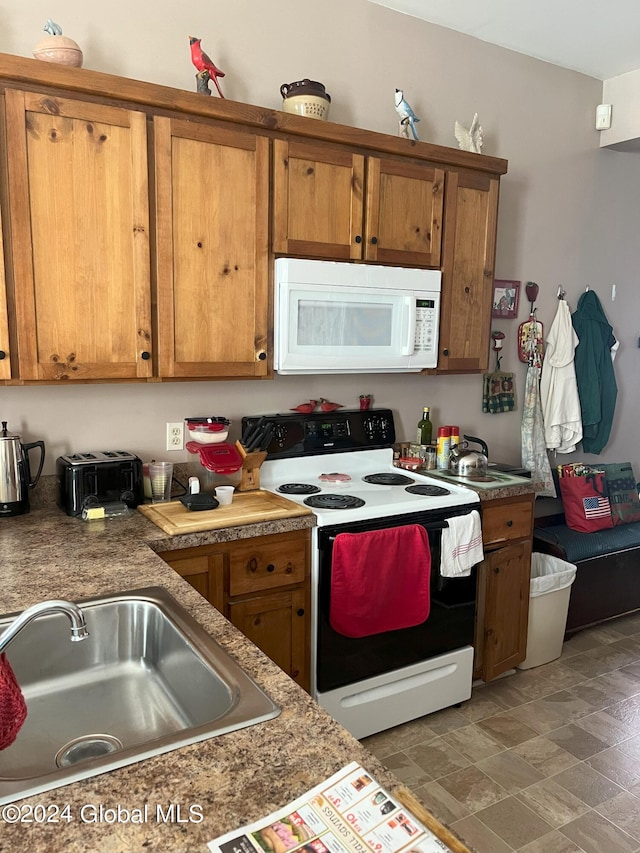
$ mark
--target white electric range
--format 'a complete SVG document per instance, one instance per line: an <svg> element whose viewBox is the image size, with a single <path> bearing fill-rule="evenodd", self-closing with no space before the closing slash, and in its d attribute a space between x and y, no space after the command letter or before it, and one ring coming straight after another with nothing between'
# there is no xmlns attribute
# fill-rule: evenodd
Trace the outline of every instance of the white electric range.
<svg viewBox="0 0 640 853"><path fill-rule="evenodd" d="M457 484L400 469L393 465L394 421L390 409L376 409L263 416L263 422L271 426L272 436L261 472L261 487L312 508L318 523L312 532L311 599L312 695L358 738L368 735L470 698L471 690L476 589L475 572L467 579L445 579L439 573L440 537L449 517L470 513L480 505L477 493ZM430 583L431 607L427 620L418 626L356 638L342 636L331 627L331 571L333 542L343 533L360 533L419 524L428 531L431 562ZM376 596L376 565L371 566L371 596ZM244 418L243 431L257 425L259 418ZM392 569L401 573L402 565Z"/></svg>

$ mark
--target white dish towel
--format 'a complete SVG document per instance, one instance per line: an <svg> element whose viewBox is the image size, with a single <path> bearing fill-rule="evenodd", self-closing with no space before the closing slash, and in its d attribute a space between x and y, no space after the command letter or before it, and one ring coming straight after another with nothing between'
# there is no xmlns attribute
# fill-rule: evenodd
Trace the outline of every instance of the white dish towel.
<svg viewBox="0 0 640 853"><path fill-rule="evenodd" d="M447 520L448 527L442 530L441 547L441 559L440 572L443 577L460 577L469 576L473 566L482 561L484 557L480 516L478 511L474 510L470 513L465 515L452 517Z"/></svg>

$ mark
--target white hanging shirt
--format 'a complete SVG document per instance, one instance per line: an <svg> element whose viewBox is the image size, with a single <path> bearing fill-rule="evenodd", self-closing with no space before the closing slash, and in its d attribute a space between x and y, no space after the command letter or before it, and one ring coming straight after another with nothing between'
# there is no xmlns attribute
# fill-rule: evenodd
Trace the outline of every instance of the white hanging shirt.
<svg viewBox="0 0 640 853"><path fill-rule="evenodd" d="M572 324L570 309L565 300L559 300L558 309L546 342L546 350L542 370L540 386L546 445L548 449L552 449L559 453L569 453L575 450L583 435L581 411L575 369L574 356L579 340Z"/></svg>

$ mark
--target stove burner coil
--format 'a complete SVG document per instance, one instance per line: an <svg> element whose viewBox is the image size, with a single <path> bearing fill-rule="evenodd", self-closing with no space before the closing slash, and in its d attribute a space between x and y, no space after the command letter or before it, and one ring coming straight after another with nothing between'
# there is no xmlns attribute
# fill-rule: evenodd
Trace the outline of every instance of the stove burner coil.
<svg viewBox="0 0 640 853"><path fill-rule="evenodd" d="M412 494L425 495L425 496L436 497L442 496L450 494L449 490L440 486L425 484L417 484L406 487L405 491Z"/></svg>
<svg viewBox="0 0 640 853"><path fill-rule="evenodd" d="M318 487L312 484L292 483L286 483L277 487L276 491L284 494L297 495L303 495L301 494L309 495L317 493L322 490Z"/></svg>
<svg viewBox="0 0 640 853"><path fill-rule="evenodd" d="M315 495L304 499L304 503L312 508L325 509L348 509L361 507L365 505L365 500L351 495L337 494L325 494Z"/></svg>
<svg viewBox="0 0 640 853"><path fill-rule="evenodd" d="M413 478L407 476L402 474L390 472L384 472L364 476L362 479L370 484L383 485L407 485L415 482Z"/></svg>

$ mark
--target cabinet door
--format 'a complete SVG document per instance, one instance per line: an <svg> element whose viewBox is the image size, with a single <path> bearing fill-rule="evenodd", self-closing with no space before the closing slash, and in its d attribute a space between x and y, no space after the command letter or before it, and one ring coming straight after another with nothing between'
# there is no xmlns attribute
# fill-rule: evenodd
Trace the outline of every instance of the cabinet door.
<svg viewBox="0 0 640 853"><path fill-rule="evenodd" d="M6 98L11 277L17 329L16 344L20 380L68 380L148 378L151 374L151 311L146 121L143 113L46 95L7 89Z"/></svg>
<svg viewBox="0 0 640 853"><path fill-rule="evenodd" d="M364 157L347 149L310 143L281 140L274 140L274 182L273 247L274 253L343 260L362 258L363 218Z"/></svg>
<svg viewBox="0 0 640 853"><path fill-rule="evenodd" d="M482 646L481 656L483 677L486 682L512 668L526 657L530 581L531 541L525 540L489 553L480 566L478 580L479 585L478 608L483 620L477 639Z"/></svg>
<svg viewBox="0 0 640 853"><path fill-rule="evenodd" d="M158 117L154 120L156 193L159 375L163 377L261 377L267 375L268 261L268 138L200 123Z"/></svg>
<svg viewBox="0 0 640 853"><path fill-rule="evenodd" d="M223 553L209 553L197 554L186 557L172 557L172 552L165 552L160 556L182 577L208 601L224 614L224 578L223 574L224 558Z"/></svg>
<svg viewBox="0 0 640 853"><path fill-rule="evenodd" d="M10 379L12 374L10 354L8 313L7 308L7 298L4 257L2 230L2 224L0 219L0 381Z"/></svg>
<svg viewBox="0 0 640 853"><path fill-rule="evenodd" d="M447 174L445 210L443 272L438 371L479 372L488 367L499 183L497 179L486 175L452 171Z"/></svg>
<svg viewBox="0 0 640 853"><path fill-rule="evenodd" d="M229 603L229 619L235 626L299 684L305 689L309 689L308 607L305 590L300 587Z"/></svg>
<svg viewBox="0 0 640 853"><path fill-rule="evenodd" d="M444 171L428 165L371 157L367 159L367 197L365 251L364 255L367 260L410 266L436 266L440 265L443 207Z"/></svg>

